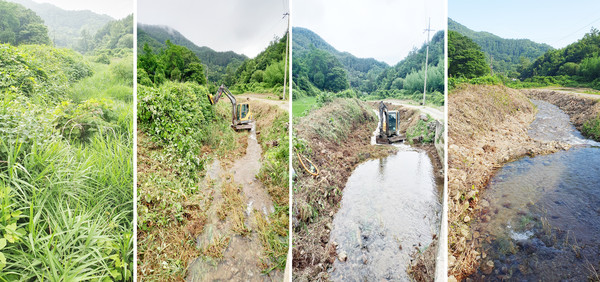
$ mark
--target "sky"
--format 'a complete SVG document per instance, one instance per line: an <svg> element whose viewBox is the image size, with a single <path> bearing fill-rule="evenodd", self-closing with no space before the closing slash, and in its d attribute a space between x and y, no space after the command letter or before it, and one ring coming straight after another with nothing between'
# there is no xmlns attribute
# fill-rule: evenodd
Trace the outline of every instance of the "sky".
<svg viewBox="0 0 600 282"><path fill-rule="evenodd" d="M60 0L34 0L35 2L42 3L49 3L66 10L90 10L96 13L108 15L115 19L121 19L134 12L133 0Z"/></svg>
<svg viewBox="0 0 600 282"><path fill-rule="evenodd" d="M562 48L582 38L593 27L600 28L600 0L580 0L570 1L548 0L544 1L522 0L485 1L453 0L448 0L448 16L458 22L475 31L487 31L504 38L510 38L517 39L526 38L538 43L546 43L555 48Z"/></svg>
<svg viewBox="0 0 600 282"><path fill-rule="evenodd" d="M289 11L289 0L221 0L217 1L211 0L192 1L186 0L138 0L138 22L145 24L164 25L174 28L198 46L206 46L218 51L232 51L252 58L265 49L276 36L282 37L287 29L288 18L283 18L283 14Z"/></svg>
<svg viewBox="0 0 600 282"><path fill-rule="evenodd" d="M432 37L435 32L446 28L446 13L445 0L373 0L369 1L351 0L294 0L292 10L292 26L308 28L317 34L339 51L346 51L360 58L373 58L394 65L407 56L414 47L420 48L427 41L427 35L424 31L427 27L428 19L431 18Z"/></svg>

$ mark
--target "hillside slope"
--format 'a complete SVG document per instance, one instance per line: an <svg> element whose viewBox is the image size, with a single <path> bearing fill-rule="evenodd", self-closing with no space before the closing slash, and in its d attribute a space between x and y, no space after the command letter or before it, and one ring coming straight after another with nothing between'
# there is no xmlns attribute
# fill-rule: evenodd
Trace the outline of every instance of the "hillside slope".
<svg viewBox="0 0 600 282"><path fill-rule="evenodd" d="M503 73L510 76L517 76L518 67L523 63L534 61L548 51L553 49L551 46L534 42L528 39L505 39L491 33L482 31L478 32L472 30L448 17L448 30L456 31L470 38L481 47L486 56L486 60L489 65L493 56L493 66L495 71Z"/></svg>
<svg viewBox="0 0 600 282"><path fill-rule="evenodd" d="M148 44L155 52L167 46L165 43L168 39L174 44L186 47L196 54L205 66L208 71L207 80L215 82L220 81L227 71L227 66L232 64L234 70L242 64L242 62L249 58L244 55L238 54L232 51L223 52L219 52L204 46L201 47L192 42L175 29L166 26L148 25L138 23L138 41L137 45L138 51L141 54L144 44Z"/></svg>
<svg viewBox="0 0 600 282"><path fill-rule="evenodd" d="M68 11L48 3L38 3L31 0L8 0L8 1L20 4L27 8L32 10L43 19L49 30L49 35L56 47L72 47L76 46L83 32L85 34L93 35L105 25L114 18L107 15L101 15L88 10L78 11Z"/></svg>

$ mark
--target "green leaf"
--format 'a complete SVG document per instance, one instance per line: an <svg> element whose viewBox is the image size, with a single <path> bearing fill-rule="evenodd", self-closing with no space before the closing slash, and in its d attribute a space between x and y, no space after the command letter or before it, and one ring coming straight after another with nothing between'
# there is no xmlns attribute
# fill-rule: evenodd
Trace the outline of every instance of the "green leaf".
<svg viewBox="0 0 600 282"><path fill-rule="evenodd" d="M7 244L7 240L3 238L1 238L0 241L0 250L4 248Z"/></svg>
<svg viewBox="0 0 600 282"><path fill-rule="evenodd" d="M6 258L3 253L0 252L0 270L2 270L6 265Z"/></svg>

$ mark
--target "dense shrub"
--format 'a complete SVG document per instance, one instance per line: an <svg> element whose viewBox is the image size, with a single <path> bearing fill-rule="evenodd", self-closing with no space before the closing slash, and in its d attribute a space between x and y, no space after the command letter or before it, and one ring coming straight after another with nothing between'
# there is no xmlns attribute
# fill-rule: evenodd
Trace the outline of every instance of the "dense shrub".
<svg viewBox="0 0 600 282"><path fill-rule="evenodd" d="M207 124L215 119L215 113L206 97L208 91L206 87L191 83L167 82L157 88L138 85L138 122L155 140L167 146L181 159L179 166L190 172L203 168L203 161L200 157L200 149L203 140L207 139L212 132L208 132Z"/></svg>

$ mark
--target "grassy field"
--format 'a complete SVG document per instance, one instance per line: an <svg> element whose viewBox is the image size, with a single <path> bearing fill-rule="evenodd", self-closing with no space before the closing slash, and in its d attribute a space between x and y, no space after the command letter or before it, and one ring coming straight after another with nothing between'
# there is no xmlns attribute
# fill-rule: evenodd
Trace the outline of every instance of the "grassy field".
<svg viewBox="0 0 600 282"><path fill-rule="evenodd" d="M0 44L0 93L0 186L0 281L75 281L86 280L131 281L133 268L133 215L132 104L130 98L132 94L132 57L113 59L109 65L91 64L92 57L84 57L70 50L34 45L15 47ZM114 89L100 94L101 89ZM121 68L124 72L115 72L115 68Z"/></svg>
<svg viewBox="0 0 600 282"><path fill-rule="evenodd" d="M315 104L316 106L316 97L306 96L299 99L293 101L292 106L292 113L293 117L300 117L305 116L307 112L305 111L312 109Z"/></svg>

